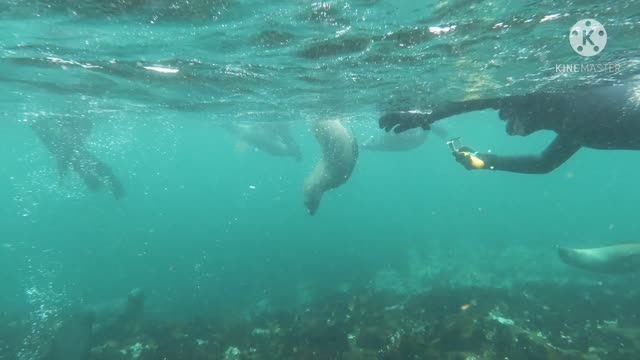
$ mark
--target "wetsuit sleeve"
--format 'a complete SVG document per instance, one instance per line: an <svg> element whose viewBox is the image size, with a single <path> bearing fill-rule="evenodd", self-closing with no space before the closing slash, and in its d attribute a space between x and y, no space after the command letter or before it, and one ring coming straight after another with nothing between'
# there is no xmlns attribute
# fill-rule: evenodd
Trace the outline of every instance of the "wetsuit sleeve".
<svg viewBox="0 0 640 360"><path fill-rule="evenodd" d="M501 101L505 101L508 97L502 100L496 99L486 99L468 100L460 102L451 102L437 109L429 116L427 121L431 124L437 121L453 116L475 111L479 111L489 109L493 109L495 110L499 108Z"/></svg>
<svg viewBox="0 0 640 360"><path fill-rule="evenodd" d="M470 100L459 102L448 102L432 107L430 112L415 112L403 111L389 112L385 114L378 120L379 126L387 131L393 130L397 133L403 132L410 129L420 127L426 130L435 122L452 116L474 111L489 109L498 109L502 100L496 99L480 99L476 100Z"/></svg>
<svg viewBox="0 0 640 360"><path fill-rule="evenodd" d="M543 174L551 172L566 161L579 150L580 145L571 139L561 136L557 136L553 141L541 154L535 155L513 156L502 156L491 154L484 154L477 156L484 161L484 169L488 169L518 173L535 174Z"/></svg>

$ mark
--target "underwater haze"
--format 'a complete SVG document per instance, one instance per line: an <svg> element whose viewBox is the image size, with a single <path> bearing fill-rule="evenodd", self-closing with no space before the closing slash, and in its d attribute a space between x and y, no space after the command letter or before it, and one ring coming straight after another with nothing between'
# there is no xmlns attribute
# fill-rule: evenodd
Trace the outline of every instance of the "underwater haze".
<svg viewBox="0 0 640 360"><path fill-rule="evenodd" d="M0 80L3 89L0 93L0 200L0 319L19 319L27 330L17 335L19 354L0 355L0 359L37 359L51 321L75 306L120 298L137 287L146 293L145 316L160 321L179 321L196 317L232 315L243 320L262 312L305 310L315 299L364 288L407 296L441 287L509 288L531 282L592 286L637 287L637 275L598 275L567 267L557 256L557 246L594 247L637 240L640 227L635 209L640 200L637 152L582 150L552 173L541 175L467 171L454 160L446 141L456 136L483 152L521 154L541 151L554 137L545 131L524 138L508 136L495 110L468 113L437 123L448 138L429 131L424 146L405 152L376 152L360 147L357 165L347 183L325 193L317 213L310 217L303 203L304 182L322 154L309 126L314 120L340 119L360 144L383 133L377 119L387 111L430 108L435 102L523 94L542 89L562 90L583 85L620 82L638 75L640 16L637 1L417 1L363 0L318 2L303 0L157 0L5 0L0 6ZM116 200L107 189L92 192L73 171L61 176L54 157L29 127L32 122L79 117L94 124L86 143L89 150L113 169L127 193ZM300 146L301 160L274 156L247 143L225 130L226 123L253 124L286 123ZM608 43L596 60L579 57L570 47L568 37L571 25L583 18L596 18L607 27ZM557 72L556 64L593 62L617 65L618 72ZM0 340L0 350L15 349Z"/></svg>

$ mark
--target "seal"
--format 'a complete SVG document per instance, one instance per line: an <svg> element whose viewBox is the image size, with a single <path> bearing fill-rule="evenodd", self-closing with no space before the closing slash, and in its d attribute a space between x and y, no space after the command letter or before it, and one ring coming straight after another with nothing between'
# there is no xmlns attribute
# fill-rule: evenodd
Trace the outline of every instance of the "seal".
<svg viewBox="0 0 640 360"><path fill-rule="evenodd" d="M234 123L230 122L222 125L223 127L242 141L252 145L261 150L274 156L289 156L300 162L302 158L301 149L291 134L288 124L284 123L256 123L248 124Z"/></svg>
<svg viewBox="0 0 640 360"><path fill-rule="evenodd" d="M96 192L106 185L110 187L114 197L119 200L125 196L125 190L120 180L115 174L111 167L102 161L88 149L87 143L93 129L93 122L83 117L63 117L48 119L38 119L29 123L32 130L50 152L56 159L60 180L59 185L71 169L79 175L89 189Z"/></svg>
<svg viewBox="0 0 640 360"><path fill-rule="evenodd" d="M411 130L397 134L392 132L387 133L377 136L373 136L368 140L362 144L362 148L373 151L381 151L396 152L413 150L421 146L425 141L427 137L427 132L420 129L411 129Z"/></svg>
<svg viewBox="0 0 640 360"><path fill-rule="evenodd" d="M423 145L427 139L427 135L430 131L441 138L445 138L448 136L446 131L435 126L432 126L429 132L423 130L419 128L412 129L400 133L388 132L377 136L373 136L362 144L362 148L371 151L396 152L401 152L413 150Z"/></svg>
<svg viewBox="0 0 640 360"><path fill-rule="evenodd" d="M312 171L305 180L304 185L304 203L309 215L314 215L319 207L322 196L327 191L338 187L346 183L351 176L357 162L359 154L358 144L352 133L338 120L317 120L312 123L312 131L321 148L322 155Z"/></svg>
<svg viewBox="0 0 640 360"><path fill-rule="evenodd" d="M131 291L126 298L120 298L100 304L91 306L81 306L70 311L62 314L62 323L53 336L47 354L43 357L48 360L89 360L93 342L96 338L100 339L105 338L116 340L130 338L141 325L145 299L143 291L136 288Z"/></svg>
<svg viewBox="0 0 640 360"><path fill-rule="evenodd" d="M596 248L579 249L562 247L558 248L558 254L561 260L568 265L595 272L614 273L618 273L631 272L640 270L640 243L628 243Z"/></svg>
<svg viewBox="0 0 640 360"><path fill-rule="evenodd" d="M91 328L94 321L93 312L81 311L68 316L61 324L52 340L47 354L44 358L50 360L86 360L90 357L92 342Z"/></svg>

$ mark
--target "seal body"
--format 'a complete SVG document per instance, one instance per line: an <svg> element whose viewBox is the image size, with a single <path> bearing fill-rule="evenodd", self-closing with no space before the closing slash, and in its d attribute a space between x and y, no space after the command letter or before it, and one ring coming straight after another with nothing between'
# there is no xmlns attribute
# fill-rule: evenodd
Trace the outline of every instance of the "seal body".
<svg viewBox="0 0 640 360"><path fill-rule="evenodd" d="M94 338L126 339L133 335L141 323L144 304L144 293L139 289L133 289L127 297L92 306L84 306L73 310L65 316L61 325L54 336L48 353L44 358L48 360L86 360L90 358L92 343Z"/></svg>
<svg viewBox="0 0 640 360"><path fill-rule="evenodd" d="M363 149L374 151L399 152L412 150L421 146L425 141L427 137L427 132L420 128L416 128L400 133L388 132L378 136L372 137L362 145Z"/></svg>
<svg viewBox="0 0 640 360"><path fill-rule="evenodd" d="M567 248L558 248L558 254L561 260L568 265L595 272L616 273L632 272L640 270L640 243L632 243L628 244L622 244L596 248L581 249Z"/></svg>
<svg viewBox="0 0 640 360"><path fill-rule="evenodd" d="M107 337L112 338L116 336L125 336L133 332L135 328L142 320L144 308L145 296L143 291L136 288L129 292L128 296L85 308L84 311L92 312L94 316L94 324L92 327L92 334L101 337Z"/></svg>
<svg viewBox="0 0 640 360"><path fill-rule="evenodd" d="M301 151L299 146L291 134L288 124L278 123L257 123L253 124L227 123L222 126L242 141L252 145L261 150L275 156L284 156L292 157L297 161L301 161L302 156Z"/></svg>
<svg viewBox="0 0 640 360"><path fill-rule="evenodd" d="M307 210L310 215L314 215L319 207L322 196L327 191L338 187L344 184L350 178L358 159L359 153L358 145L352 133L338 120L320 120L312 122L312 131L321 148L321 157L312 171L305 180L304 187L304 203Z"/></svg>

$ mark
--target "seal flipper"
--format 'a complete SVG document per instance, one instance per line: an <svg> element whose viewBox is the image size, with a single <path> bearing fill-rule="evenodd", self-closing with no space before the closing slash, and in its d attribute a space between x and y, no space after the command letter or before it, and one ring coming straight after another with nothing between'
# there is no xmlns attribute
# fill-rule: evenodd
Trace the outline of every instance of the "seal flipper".
<svg viewBox="0 0 640 360"><path fill-rule="evenodd" d="M85 184L90 190L95 192L101 189L103 184L100 178L96 174L95 170L96 169L92 170L90 164L85 161L82 161L77 159L72 162L74 171L78 174Z"/></svg>
<svg viewBox="0 0 640 360"><path fill-rule="evenodd" d="M69 171L70 164L65 160L67 159L58 158L56 162L57 169L59 178L59 186L62 186L64 178L66 177Z"/></svg>
<svg viewBox="0 0 640 360"><path fill-rule="evenodd" d="M123 198L126 194L124 187L118 178L114 176L109 176L109 181L111 185L111 191L115 199L119 199Z"/></svg>
<svg viewBox="0 0 640 360"><path fill-rule="evenodd" d="M77 166L74 168L90 189L95 191L101 188L105 185L109 185L114 198L119 199L125 196L125 192L124 187L121 182L108 165L91 153L87 151L78 156Z"/></svg>

